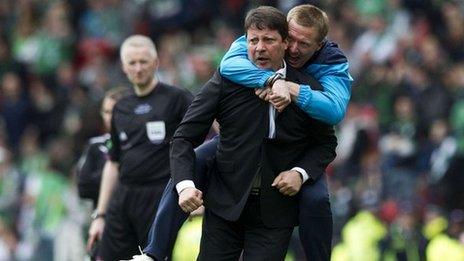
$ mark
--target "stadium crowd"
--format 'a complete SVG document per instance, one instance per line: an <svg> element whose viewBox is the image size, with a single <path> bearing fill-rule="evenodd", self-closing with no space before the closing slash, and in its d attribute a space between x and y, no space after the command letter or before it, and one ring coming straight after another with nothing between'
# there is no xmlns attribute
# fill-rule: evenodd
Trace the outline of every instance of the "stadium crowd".
<svg viewBox="0 0 464 261"><path fill-rule="evenodd" d="M309 2L327 11L331 22L329 38L338 44L347 56L354 81L351 101L344 120L336 127L338 140L337 157L327 170L334 221L334 260L464 260L464 149L464 6L463 1L375 0L286 1L282 0L190 0L41 0L4 0L0 5L0 260L82 260L86 254L84 245L91 206L77 197L75 168L89 138L104 133L99 114L100 103L106 90L129 85L120 69L118 48L125 37L135 33L148 35L156 42L160 61L159 77L162 81L184 87L194 93L210 78L230 44L243 32L242 23L245 12L252 6L273 5L285 12L297 4ZM297 261L301 254L297 245L290 250Z"/></svg>

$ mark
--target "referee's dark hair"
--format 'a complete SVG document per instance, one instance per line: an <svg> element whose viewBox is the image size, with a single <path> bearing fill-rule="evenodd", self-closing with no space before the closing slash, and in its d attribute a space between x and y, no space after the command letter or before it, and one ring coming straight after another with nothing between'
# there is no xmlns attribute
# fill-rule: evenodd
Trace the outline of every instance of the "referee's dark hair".
<svg viewBox="0 0 464 261"><path fill-rule="evenodd" d="M266 28L272 30L277 30L283 39L288 39L288 26L287 21L285 15L281 11L274 7L268 6L261 6L256 8L252 9L247 13L244 24L245 35L249 28L253 27L261 30Z"/></svg>

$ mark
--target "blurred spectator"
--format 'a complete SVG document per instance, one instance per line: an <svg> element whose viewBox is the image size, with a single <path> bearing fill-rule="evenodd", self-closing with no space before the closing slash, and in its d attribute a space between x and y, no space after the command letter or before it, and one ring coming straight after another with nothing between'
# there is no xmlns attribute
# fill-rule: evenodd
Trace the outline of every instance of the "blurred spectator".
<svg viewBox="0 0 464 261"><path fill-rule="evenodd" d="M208 54L206 48L200 48L189 56L187 61L188 63L188 68L193 72L189 73L192 75L191 79L188 79L188 82L184 83L183 86L190 90L191 93L197 93L203 85L205 83L206 83L214 72L214 68L212 62L212 55Z"/></svg>
<svg viewBox="0 0 464 261"><path fill-rule="evenodd" d="M217 17L222 17L221 21L222 20L234 29L241 29L243 21L245 14L249 7L249 1L243 0L223 0L219 6L219 10Z"/></svg>
<svg viewBox="0 0 464 261"><path fill-rule="evenodd" d="M13 58L8 40L8 38L3 35L0 34L0 78L3 78L3 75L8 72L15 72L23 76L24 72L23 67L18 61ZM8 1L4 1L2 2L6 2Z"/></svg>
<svg viewBox="0 0 464 261"><path fill-rule="evenodd" d="M5 123L7 139L10 146L15 152L17 148L23 133L30 120L31 114L31 110L30 103L27 97L24 85L16 72L6 72L0 80L0 113Z"/></svg>
<svg viewBox="0 0 464 261"><path fill-rule="evenodd" d="M421 232L428 241L431 241L433 238L442 233L448 228L448 220L444 217L443 210L435 205L428 205L425 209L423 216L424 222L423 220L424 225Z"/></svg>
<svg viewBox="0 0 464 261"><path fill-rule="evenodd" d="M15 227L18 213L20 206L20 198L24 177L19 171L16 167L12 158L12 154L4 148L0 147L0 219L6 227Z"/></svg>
<svg viewBox="0 0 464 261"><path fill-rule="evenodd" d="M329 184L330 197L332 209L334 223L333 230L335 232L333 236L333 242L336 243L340 242L340 232L345 224L352 215L354 202L353 197L353 191L348 186L343 184L339 179L333 179Z"/></svg>
<svg viewBox="0 0 464 261"><path fill-rule="evenodd" d="M464 45L464 28L461 26L464 22L464 15L462 2L460 6L459 1L446 1L441 7L441 14L444 21L439 31L442 34L438 35L444 38L442 40L444 46L450 55L451 60L458 62L464 60L464 49L462 48Z"/></svg>
<svg viewBox="0 0 464 261"><path fill-rule="evenodd" d="M417 123L417 132L416 134L418 139L424 138L433 121L441 118L445 118L449 114L451 99L446 89L439 84L438 79L432 79L428 73L418 66L412 66L407 69L404 80L401 87L413 100L411 101L415 102L415 107Z"/></svg>
<svg viewBox="0 0 464 261"><path fill-rule="evenodd" d="M457 143L457 151L449 163L449 167L440 183L442 192L444 193L443 204L447 209L456 209L454 208L464 209L464 202L461 200L464 196L464 192L462 189L462 184L464 184L464 175L462 175L462 170L464 167L464 94L464 65L461 63L452 69L450 85L455 86L455 96L456 100L451 109L450 122L451 128Z"/></svg>
<svg viewBox="0 0 464 261"><path fill-rule="evenodd" d="M36 45L36 55L34 63L33 61L34 68L32 69L40 75L49 75L55 72L60 64L64 61L70 61L73 55L71 47L72 39L73 36L71 31L70 24L69 12L65 3L61 1L57 1L47 7L47 8L43 18L41 30L37 31L36 35L34 36Z"/></svg>
<svg viewBox="0 0 464 261"><path fill-rule="evenodd" d="M25 131L20 143L19 152L20 157L18 161L19 163L20 170L29 175L35 175L39 171L46 168L47 162L47 155L45 151L41 149L38 129L34 127L28 127Z"/></svg>
<svg viewBox="0 0 464 261"><path fill-rule="evenodd" d="M51 74L63 60L70 60L72 56L71 41L71 36L67 7L64 2L58 1L43 10L45 12L42 17L39 9L38 2L32 1L19 1L19 12L17 19L13 44L13 51L16 58L20 61L26 63L31 71L42 75Z"/></svg>
<svg viewBox="0 0 464 261"><path fill-rule="evenodd" d="M72 190L70 181L63 170L70 168L71 158L71 147L65 145L68 141L61 139L53 139L47 147L49 157L45 158L45 165L27 174L24 195L24 203L21 209L19 221L19 228L21 239L18 254L20 255L17 259L52 260L61 260L54 258L58 251L55 247L59 238L57 237L66 219L68 213L80 213L79 206L73 203L72 197L77 198ZM81 237L79 245L73 244L83 250L83 242ZM79 260L79 256L75 257L71 260Z"/></svg>
<svg viewBox="0 0 464 261"><path fill-rule="evenodd" d="M338 164L344 164L337 168L336 172L341 171L341 176L357 176L361 174L362 162L367 154L377 149L378 129L378 124L377 111L371 106L360 106L357 104L351 104L348 109L345 120L340 124L338 137L340 141L337 150L337 157L334 162L334 166L338 166Z"/></svg>
<svg viewBox="0 0 464 261"><path fill-rule="evenodd" d="M11 231L10 226L9 226L3 222L5 221L0 217L0 260L5 260L5 261L13 259L17 241L17 239L13 231Z"/></svg>
<svg viewBox="0 0 464 261"><path fill-rule="evenodd" d="M381 243L382 255L382 260L414 261L425 260L425 238L423 237L418 229L419 224L411 206L403 206L392 224L390 224L388 233Z"/></svg>
<svg viewBox="0 0 464 261"><path fill-rule="evenodd" d="M31 105L32 111L31 120L34 125L37 126L39 133L41 145L45 145L51 138L57 136L60 132L62 126L64 109L66 105L64 101L60 101L50 85L51 83L46 81L44 78L36 78L31 80L29 88L30 90Z"/></svg>
<svg viewBox="0 0 464 261"><path fill-rule="evenodd" d="M168 32L183 29L187 31L192 31L201 28L201 24L208 23L212 15L213 15L214 7L221 4L214 1L204 0L173 0L169 1L157 0L153 1L148 1L147 6L148 13L150 18L149 22L150 26L150 35L156 40L161 35ZM229 9L224 13L233 11L233 9Z"/></svg>
<svg viewBox="0 0 464 261"><path fill-rule="evenodd" d="M0 1L0 35L7 35L11 33L11 31L10 31L13 26L12 25L14 21L13 17L11 15L14 9L13 6L13 2L11 1Z"/></svg>
<svg viewBox="0 0 464 261"><path fill-rule="evenodd" d="M79 196L83 199L90 199L93 204L93 209L97 206L103 167L108 157L109 148L112 146L110 138L111 121L113 108L116 103L124 94L125 88L118 88L109 91L106 93L104 98L101 103L100 115L103 121L105 133L103 135L91 138L84 152L81 156L77 165L76 173Z"/></svg>
<svg viewBox="0 0 464 261"><path fill-rule="evenodd" d="M38 11L34 1L18 1L17 7L14 12L15 14L14 18L15 20L14 26L11 30L13 35L11 40L10 38L13 57L17 60L28 65L32 64L35 60L37 55L37 49L38 49L36 41L33 36L36 31L39 24Z"/></svg>
<svg viewBox="0 0 464 261"><path fill-rule="evenodd" d="M454 210L450 213L449 224L448 229L437 235L433 237L427 247L426 254L427 260L433 261L444 260L464 260L464 244L460 242L460 238L464 232L464 214L462 210Z"/></svg>
<svg viewBox="0 0 464 261"><path fill-rule="evenodd" d="M394 103L394 111L395 119L391 127L390 131L381 137L379 145L382 156L382 168L384 175L384 193L386 198L394 197L399 200L410 200L414 193L415 168L414 164L417 150L415 138L416 132L416 116L412 100L407 96L402 95L397 97Z"/></svg>
<svg viewBox="0 0 464 261"><path fill-rule="evenodd" d="M427 248L427 260L431 261L454 260L464 260L464 246L457 240L452 238L445 234L439 235L430 242Z"/></svg>
<svg viewBox="0 0 464 261"><path fill-rule="evenodd" d="M122 1L118 0L86 0L87 8L80 17L80 22L79 27L81 31L81 37L85 39L98 39L106 42L110 47L115 48L121 43L124 37L122 33L123 28L127 25L122 18L123 12L128 10L123 8Z"/></svg>
<svg viewBox="0 0 464 261"><path fill-rule="evenodd" d="M427 141L421 146L422 155L419 159L418 170L426 172L428 175L428 179L431 184L439 182L443 177L445 173L449 168L450 161L455 154L457 147L456 140L450 134L447 122L442 119L434 121L429 129L429 133Z"/></svg>
<svg viewBox="0 0 464 261"><path fill-rule="evenodd" d="M121 78L118 74L120 71L116 64L109 59L115 54L115 49L102 39L87 39L80 42L79 48L81 56L78 79L81 84L87 89L91 98L96 102L103 98L104 93L109 89L109 86L114 86L116 83L121 82Z"/></svg>
<svg viewBox="0 0 464 261"><path fill-rule="evenodd" d="M385 19L381 16L374 16L369 18L369 29L362 34L355 40L351 54L351 69L355 75L359 75L361 71L373 64L378 64L386 62L393 54L396 49L396 42L397 40L395 35L387 30L387 25Z"/></svg>
<svg viewBox="0 0 464 261"><path fill-rule="evenodd" d="M202 230L202 220L203 220L201 216L192 216L184 225L179 232L173 252L172 257L173 260L183 260L187 261L191 260L195 260L198 255L200 249L199 248L201 238Z"/></svg>
<svg viewBox="0 0 464 261"><path fill-rule="evenodd" d="M343 229L342 234L342 242L336 245L333 250L332 259L333 261L344 260L357 260L361 261L376 260L380 260L380 252L378 245L387 232L385 225L381 223L381 222L372 212L364 210L359 212L351 219L347 223Z"/></svg>
<svg viewBox="0 0 464 261"><path fill-rule="evenodd" d="M58 96L60 100L67 100L70 95L71 94L69 94L72 88L76 88L77 87L75 81L76 81L75 77L75 73L71 63L65 62L60 64L59 68L57 70L54 81L56 84L56 88L57 96Z"/></svg>

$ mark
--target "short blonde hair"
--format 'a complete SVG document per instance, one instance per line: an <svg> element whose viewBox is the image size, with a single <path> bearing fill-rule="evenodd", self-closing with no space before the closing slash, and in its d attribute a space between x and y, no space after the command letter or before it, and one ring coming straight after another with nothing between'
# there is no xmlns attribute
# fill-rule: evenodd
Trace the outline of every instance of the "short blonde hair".
<svg viewBox="0 0 464 261"><path fill-rule="evenodd" d="M149 37L142 35L133 35L129 37L122 43L120 50L120 57L122 62L123 60L123 54L126 48L129 47L148 47L153 57L157 57L157 52L156 47L154 43Z"/></svg>
<svg viewBox="0 0 464 261"><path fill-rule="evenodd" d="M319 33L318 39L321 43L327 35L329 28L329 20L327 15L324 11L313 5L309 4L305 4L296 6L289 11L287 15L287 20L289 23L292 19L298 24L302 26L309 27L315 27Z"/></svg>

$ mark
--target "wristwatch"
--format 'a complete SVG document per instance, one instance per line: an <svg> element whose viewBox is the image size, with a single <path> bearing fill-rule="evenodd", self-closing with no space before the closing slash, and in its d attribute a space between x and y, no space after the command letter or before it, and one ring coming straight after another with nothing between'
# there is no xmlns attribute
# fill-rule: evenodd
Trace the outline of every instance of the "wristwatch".
<svg viewBox="0 0 464 261"><path fill-rule="evenodd" d="M106 215L105 213L98 213L96 209L91 215L92 220L96 220L97 219L102 218L104 219Z"/></svg>
<svg viewBox="0 0 464 261"><path fill-rule="evenodd" d="M271 76L266 80L264 85L267 86L272 87L275 82L280 79L284 79L284 76L283 75L279 73L275 73L275 74Z"/></svg>

